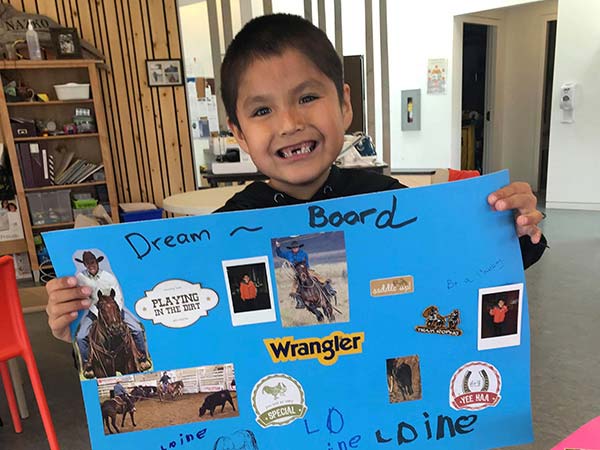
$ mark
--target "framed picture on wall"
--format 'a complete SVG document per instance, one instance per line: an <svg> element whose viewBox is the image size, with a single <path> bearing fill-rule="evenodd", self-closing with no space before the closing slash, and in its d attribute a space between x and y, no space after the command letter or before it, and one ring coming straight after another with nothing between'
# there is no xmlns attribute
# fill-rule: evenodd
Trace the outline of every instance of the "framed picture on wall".
<svg viewBox="0 0 600 450"><path fill-rule="evenodd" d="M155 60L146 60L146 63L148 75L148 84L150 87L161 86L172 86L183 85L184 79L183 81L182 64L181 59L157 59Z"/></svg>
<svg viewBox="0 0 600 450"><path fill-rule="evenodd" d="M76 28L50 28L51 39L56 53L56 59L78 59L82 58L82 54L79 37Z"/></svg>

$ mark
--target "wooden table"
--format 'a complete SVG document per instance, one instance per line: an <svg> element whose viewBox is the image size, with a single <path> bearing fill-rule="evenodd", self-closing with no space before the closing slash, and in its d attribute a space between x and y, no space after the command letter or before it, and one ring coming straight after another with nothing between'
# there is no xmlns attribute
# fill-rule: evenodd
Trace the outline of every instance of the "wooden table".
<svg viewBox="0 0 600 450"><path fill-rule="evenodd" d="M246 187L245 185L235 185L218 188L209 188L178 194L165 198L162 205L163 209L172 213L186 215L203 215L212 213L215 210L224 205L229 198Z"/></svg>

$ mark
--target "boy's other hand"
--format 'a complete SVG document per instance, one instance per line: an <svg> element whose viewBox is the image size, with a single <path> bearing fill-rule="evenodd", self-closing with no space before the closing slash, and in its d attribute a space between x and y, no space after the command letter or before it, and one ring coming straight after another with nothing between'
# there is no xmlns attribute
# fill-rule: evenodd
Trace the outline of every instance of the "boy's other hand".
<svg viewBox="0 0 600 450"><path fill-rule="evenodd" d="M48 323L54 336L59 339L67 342L71 342L72 338L69 326L73 320L77 317L79 310L88 309L91 303L89 299L91 292L91 288L86 286L81 287L77 285L77 279L74 277L63 277L54 279L47 283L46 288L48 295L48 302L46 310L48 317Z"/></svg>
<svg viewBox="0 0 600 450"><path fill-rule="evenodd" d="M275 244L278 249L280 246L280 245L279 241L275 241Z"/></svg>
<svg viewBox="0 0 600 450"><path fill-rule="evenodd" d="M515 221L517 233L519 237L529 235L532 243L536 244L540 242L542 234L541 229L537 226L544 217L542 213L537 210L537 199L533 193L530 184L523 182L514 182L488 195L488 202L493 210L500 211L511 210L515 210Z"/></svg>

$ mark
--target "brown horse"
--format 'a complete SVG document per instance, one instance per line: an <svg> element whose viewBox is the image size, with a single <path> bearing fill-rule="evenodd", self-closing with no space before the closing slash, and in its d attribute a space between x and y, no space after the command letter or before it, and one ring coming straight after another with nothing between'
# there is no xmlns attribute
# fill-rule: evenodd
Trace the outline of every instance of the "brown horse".
<svg viewBox="0 0 600 450"><path fill-rule="evenodd" d="M120 432L116 425L115 419L118 414L122 414L122 418L121 427L123 427L127 413L129 413L133 427L137 426L134 419L134 415L135 409L133 399L129 403L119 397L116 397L111 399L104 401L101 406L103 420L110 434L114 433L113 432L110 425L111 422L117 434Z"/></svg>
<svg viewBox="0 0 600 450"><path fill-rule="evenodd" d="M424 325L428 328L437 329L444 328L445 320L444 316L440 315L437 306L430 306L423 311L422 315L426 320L426 325Z"/></svg>
<svg viewBox="0 0 600 450"><path fill-rule="evenodd" d="M330 298L322 284L310 273L308 267L303 263L298 263L294 266L296 273L296 277L298 285L298 293L302 299L307 309L316 316L318 322L322 322L324 319L323 313L325 314L329 322L334 322L335 318ZM320 307L323 310L322 314L319 310Z"/></svg>
<svg viewBox="0 0 600 450"><path fill-rule="evenodd" d="M139 353L136 347L130 330L123 320L120 309L114 299L115 292L112 288L109 296L105 296L99 289L97 306L98 310L98 318L91 326L89 335L90 349L90 358L95 378L115 376L118 372L124 374L140 372L140 368L138 363Z"/></svg>
<svg viewBox="0 0 600 450"><path fill-rule="evenodd" d="M158 384L157 390L159 395L160 402L161 401L168 396L173 400L177 397L182 395L184 386L183 381L179 380L168 384L166 390L163 390L162 382Z"/></svg>

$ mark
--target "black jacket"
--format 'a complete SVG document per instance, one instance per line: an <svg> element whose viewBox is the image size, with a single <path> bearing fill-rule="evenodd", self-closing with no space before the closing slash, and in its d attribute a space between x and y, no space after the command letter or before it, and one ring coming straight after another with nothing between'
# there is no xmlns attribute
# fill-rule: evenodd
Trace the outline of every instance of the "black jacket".
<svg viewBox="0 0 600 450"><path fill-rule="evenodd" d="M370 170L343 169L333 166L329 176L323 185L310 200L300 200L273 189L269 184L262 182L254 182L228 200L224 206L215 211L215 213L222 212L243 210L302 204L310 202L362 194L407 188L394 178L378 174ZM525 269L539 260L547 245L547 241L543 235L539 244L533 244L528 236L522 236L520 242L523 265Z"/></svg>

